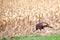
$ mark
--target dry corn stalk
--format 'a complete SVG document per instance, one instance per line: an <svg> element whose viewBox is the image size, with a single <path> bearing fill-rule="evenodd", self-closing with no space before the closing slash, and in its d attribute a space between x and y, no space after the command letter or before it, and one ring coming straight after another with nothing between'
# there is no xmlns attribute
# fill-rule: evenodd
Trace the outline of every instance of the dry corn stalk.
<svg viewBox="0 0 60 40"><path fill-rule="evenodd" d="M52 27L56 28L56 27L59 28L60 27L60 0L0 0L0 21L2 21L3 24L2 25L4 25L4 29L6 25L5 33L3 33L3 30L2 33L0 33L1 34L1 36L5 36L5 34L8 36L10 35L11 36L11 35L24 35L24 34L31 34L31 30L32 32L35 31L35 25L40 21L41 22L43 21L43 22L46 22L49 23ZM0 23L1 24L1 22ZM16 29L17 29L17 30ZM4 35L3 35L4 34Z"/></svg>

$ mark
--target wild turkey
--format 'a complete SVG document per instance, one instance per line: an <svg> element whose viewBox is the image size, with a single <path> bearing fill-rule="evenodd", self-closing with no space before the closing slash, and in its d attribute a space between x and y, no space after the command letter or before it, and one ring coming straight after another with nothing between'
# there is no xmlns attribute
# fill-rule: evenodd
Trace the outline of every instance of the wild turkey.
<svg viewBox="0 0 60 40"><path fill-rule="evenodd" d="M40 30L45 28L43 27L48 27L52 28L53 27L49 26L49 24L45 22L41 22L36 25L36 30L40 29Z"/></svg>

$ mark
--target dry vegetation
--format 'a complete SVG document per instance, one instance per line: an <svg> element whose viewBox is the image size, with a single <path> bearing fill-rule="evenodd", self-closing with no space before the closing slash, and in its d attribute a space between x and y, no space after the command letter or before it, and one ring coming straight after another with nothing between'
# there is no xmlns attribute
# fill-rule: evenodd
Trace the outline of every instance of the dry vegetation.
<svg viewBox="0 0 60 40"><path fill-rule="evenodd" d="M0 33L0 37L6 36L17 35L28 35L36 33L39 33L39 29L38 31L35 31L35 27L36 25L39 21L40 19L40 22L46 22L50 24L54 29L46 28L44 29L46 30L42 30L40 34L45 35L46 34L50 34L56 31L57 29L57 32L60 28L60 0L0 0L0 30L1 28ZM2 28L1 26L2 24ZM39 15L40 15L40 16L39 17ZM4 31L3 32L3 30L4 30ZM52 30L53 30L53 31L52 32Z"/></svg>

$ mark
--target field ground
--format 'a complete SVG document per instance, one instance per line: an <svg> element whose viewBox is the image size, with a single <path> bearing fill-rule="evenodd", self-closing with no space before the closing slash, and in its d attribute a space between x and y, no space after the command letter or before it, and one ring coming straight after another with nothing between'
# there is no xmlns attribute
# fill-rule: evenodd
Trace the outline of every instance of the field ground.
<svg viewBox="0 0 60 40"><path fill-rule="evenodd" d="M5 38L5 37L1 39L0 40L60 40L60 34L56 34L47 36L41 36L36 34L32 36L16 36Z"/></svg>

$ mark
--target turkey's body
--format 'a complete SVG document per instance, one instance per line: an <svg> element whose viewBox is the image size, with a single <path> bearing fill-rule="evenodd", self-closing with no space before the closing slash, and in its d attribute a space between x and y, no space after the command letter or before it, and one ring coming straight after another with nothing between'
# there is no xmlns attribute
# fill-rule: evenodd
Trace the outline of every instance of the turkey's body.
<svg viewBox="0 0 60 40"><path fill-rule="evenodd" d="M40 30L44 28L44 27L48 27L53 28L49 26L48 23L44 22L40 22L42 23L38 23L36 26L36 30L40 29Z"/></svg>

